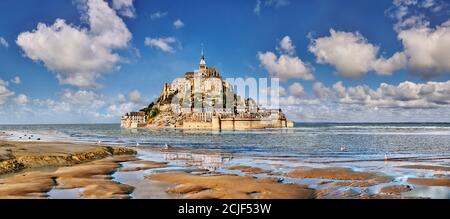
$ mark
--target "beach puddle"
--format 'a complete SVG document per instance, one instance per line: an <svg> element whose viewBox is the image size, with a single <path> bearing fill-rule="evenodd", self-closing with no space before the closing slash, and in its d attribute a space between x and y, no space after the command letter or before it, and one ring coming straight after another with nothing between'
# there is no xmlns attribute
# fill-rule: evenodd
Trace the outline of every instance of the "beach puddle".
<svg viewBox="0 0 450 219"><path fill-rule="evenodd" d="M136 199L169 199L176 198L176 195L170 194L165 191L172 186L172 184L159 181L149 180L144 179L144 176L155 172L155 170L141 170L143 171L117 172L113 174L114 180L124 184L126 184L134 187L133 191L130 195L131 198Z"/></svg>
<svg viewBox="0 0 450 219"><path fill-rule="evenodd" d="M80 188L68 189L57 189L55 188L48 192L47 191L48 198L51 199L82 199L81 194L83 191L84 190Z"/></svg>
<svg viewBox="0 0 450 219"><path fill-rule="evenodd" d="M140 169L132 170L133 168L146 167L144 164L149 162L156 163L160 163L167 162L164 158L163 154L157 151L144 150L138 150L138 161L124 162L121 163L121 168L113 174L112 175L114 181L135 187L133 191L129 196L133 199L172 199L178 196L166 192L167 189L173 186L173 184L160 181L150 180L144 178L145 175L154 174L154 173L172 171L187 171L186 167L174 165L174 162L169 162L167 164L158 166L158 165L154 168L147 166L149 169ZM125 170L131 170L129 171L121 171L120 169Z"/></svg>
<svg viewBox="0 0 450 219"><path fill-rule="evenodd" d="M404 197L412 197L423 198L442 199L450 199L450 189L449 187L441 186L414 186L414 189L408 192L402 193L403 198Z"/></svg>
<svg viewBox="0 0 450 219"><path fill-rule="evenodd" d="M179 164L190 166L197 166L210 171L214 171L221 168L224 164L232 160L233 158L232 156L227 154L213 153L209 154L203 153L196 153L182 152L168 151L163 153L164 159L170 161L174 161Z"/></svg>

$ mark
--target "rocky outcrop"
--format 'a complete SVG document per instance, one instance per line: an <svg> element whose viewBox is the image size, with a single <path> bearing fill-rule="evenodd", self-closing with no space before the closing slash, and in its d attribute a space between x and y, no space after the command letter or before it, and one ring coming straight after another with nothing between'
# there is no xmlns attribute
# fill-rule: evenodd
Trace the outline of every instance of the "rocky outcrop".
<svg viewBox="0 0 450 219"><path fill-rule="evenodd" d="M71 166L65 167L61 167L55 170L43 171L36 171L32 170L19 174L14 174L0 178L0 199L24 199L51 198L50 192L55 189L57 190L78 189L79 191L78 198L109 199L126 199L131 198L130 194L134 191L134 187L130 185L124 184L113 180L112 174L120 169L122 162L137 161L138 159L134 156L126 156L115 156Z"/></svg>
<svg viewBox="0 0 450 219"><path fill-rule="evenodd" d="M29 148L32 143L25 145L21 143L11 144L0 144L0 149L6 146L10 147L8 151L6 149L7 154L3 154L4 159L0 159L0 174L11 173L30 168L35 168L49 166L65 166L77 164L117 155L133 155L137 152L129 148L121 147L97 146L87 146L64 143L61 143L60 150L58 150L58 145L53 145L50 147L44 145L42 150L38 153L33 150L35 148ZM75 151L66 151L63 147L68 147L79 147L82 149ZM34 147L38 147L41 145L37 145Z"/></svg>
<svg viewBox="0 0 450 219"><path fill-rule="evenodd" d="M256 101L250 98L239 96L234 90L234 85L227 80L223 80L218 70L212 67L207 67L204 61L202 61L197 71L191 72L187 72L184 77L177 78L171 83L165 83L159 97L147 107L140 110L140 112L130 112L123 116L121 120L121 127L126 128L150 128L154 127L161 128L198 128L221 129L222 126L229 130L240 129L285 128L286 127L293 127L293 123L288 123L281 109L266 109L259 106ZM231 119L232 121L224 121L223 125L217 123L213 126L213 117L219 119L219 123L224 119Z"/></svg>

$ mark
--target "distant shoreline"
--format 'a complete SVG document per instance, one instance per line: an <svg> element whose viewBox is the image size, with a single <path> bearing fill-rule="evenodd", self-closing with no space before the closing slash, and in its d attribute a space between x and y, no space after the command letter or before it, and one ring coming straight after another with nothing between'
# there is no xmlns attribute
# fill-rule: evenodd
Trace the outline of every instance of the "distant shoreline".
<svg viewBox="0 0 450 219"><path fill-rule="evenodd" d="M293 122L297 125L320 125L318 124L331 125L335 124L338 125L354 125L375 124L379 125L388 124L449 124L450 126L450 122ZM17 124L0 124L0 126L24 126L31 125L29 126L48 125L116 125L120 126L120 123L35 123L29 124L23 123L19 123Z"/></svg>

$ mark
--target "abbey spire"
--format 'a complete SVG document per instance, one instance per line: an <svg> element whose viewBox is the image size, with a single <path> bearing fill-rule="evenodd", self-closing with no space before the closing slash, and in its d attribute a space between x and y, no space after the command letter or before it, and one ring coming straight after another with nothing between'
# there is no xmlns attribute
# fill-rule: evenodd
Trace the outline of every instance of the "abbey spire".
<svg viewBox="0 0 450 219"><path fill-rule="evenodd" d="M205 70L206 68L206 64L204 54L203 47L201 53L201 58L199 68L199 70Z"/></svg>

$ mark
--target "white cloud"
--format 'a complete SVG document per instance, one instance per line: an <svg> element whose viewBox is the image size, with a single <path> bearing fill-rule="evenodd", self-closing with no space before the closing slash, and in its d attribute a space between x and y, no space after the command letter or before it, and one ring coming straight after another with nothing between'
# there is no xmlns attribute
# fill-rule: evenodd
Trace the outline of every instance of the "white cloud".
<svg viewBox="0 0 450 219"><path fill-rule="evenodd" d="M343 32L330 29L330 36L312 40L309 50L311 52L316 56L318 63L325 64L330 64L336 67L337 71L342 75L346 77L355 78L359 77L370 70L371 64L375 58L378 48L367 42L367 41L360 33Z"/></svg>
<svg viewBox="0 0 450 219"><path fill-rule="evenodd" d="M10 91L8 88L8 82L0 79L0 105L3 105L9 98L10 97L14 95L14 92Z"/></svg>
<svg viewBox="0 0 450 219"><path fill-rule="evenodd" d="M137 90L132 90L128 95L128 101L125 96L126 95L120 94L118 96L118 102L112 102L107 108L107 113L114 117L118 117L122 116L126 113L140 109L147 104L142 98L142 97L141 93Z"/></svg>
<svg viewBox="0 0 450 219"><path fill-rule="evenodd" d="M133 103L129 102L124 102L126 103L117 104L119 103L114 103L109 106L107 110L109 114L110 114L117 117L125 115L125 114L134 110L135 110L135 106Z"/></svg>
<svg viewBox="0 0 450 219"><path fill-rule="evenodd" d="M295 52L295 47L292 42L291 38L289 36L285 36L280 42L280 49L283 53L293 56Z"/></svg>
<svg viewBox="0 0 450 219"><path fill-rule="evenodd" d="M119 102L125 102L126 100L126 98L124 94L118 94L117 98Z"/></svg>
<svg viewBox="0 0 450 219"><path fill-rule="evenodd" d="M178 20L175 20L173 24L176 29L179 29L185 26L185 25L180 19L176 19Z"/></svg>
<svg viewBox="0 0 450 219"><path fill-rule="evenodd" d="M21 84L21 78L18 76L17 76L12 79L10 81L15 84Z"/></svg>
<svg viewBox="0 0 450 219"><path fill-rule="evenodd" d="M6 41L7 40L2 37L0 37L0 48L2 46L6 48L10 47L9 46L9 43Z"/></svg>
<svg viewBox="0 0 450 219"><path fill-rule="evenodd" d="M135 13L135 9L133 5L133 1L135 0L113 0L112 3L112 7L119 12L120 15L127 17L133 18L136 16Z"/></svg>
<svg viewBox="0 0 450 219"><path fill-rule="evenodd" d="M48 69L56 73L60 83L74 85L80 87L89 87L96 86L96 79L100 77L103 73L113 71L121 61L121 57L114 50L128 47L128 44L132 37L124 22L117 15L115 11L108 6L108 3L102 0L86 0L86 12L82 16L88 18L89 28L83 28L68 24L62 19L57 19L52 26L48 26L42 23L38 24L37 29L30 32L21 33L18 37L16 42L23 50L26 56L35 61L42 61Z"/></svg>
<svg viewBox="0 0 450 219"><path fill-rule="evenodd" d="M280 49L282 53L279 57L272 52L258 52L257 56L260 62L262 67L266 69L272 77L280 78L282 80L286 80L292 78L300 78L306 80L312 80L315 78L312 74L312 67L305 63L298 57L293 55L295 47L287 35L280 43Z"/></svg>
<svg viewBox="0 0 450 219"><path fill-rule="evenodd" d="M433 0L424 0L421 5L421 7L425 8L429 8L434 6L435 5L435 1Z"/></svg>
<svg viewBox="0 0 450 219"><path fill-rule="evenodd" d="M69 89L65 89L60 98L62 102L69 103L69 104L74 106L77 108L83 107L92 108L100 108L106 105L106 101L104 97L95 93L96 92L83 90L73 91Z"/></svg>
<svg viewBox="0 0 450 219"><path fill-rule="evenodd" d="M171 44L173 44L177 42L177 41L174 37L158 38L152 38L146 37L145 40L145 45L150 46L153 48L157 48L165 52L172 53L176 52L175 51L175 50Z"/></svg>
<svg viewBox="0 0 450 219"><path fill-rule="evenodd" d="M436 0L420 0L422 1L414 0L394 0L392 5L387 11L392 18L396 20L396 24L394 25L394 29L398 32L403 30L412 28L420 26L427 26L430 24L429 21L425 20L425 14L430 13L435 13L439 12L448 7L448 3L444 1Z"/></svg>
<svg viewBox="0 0 450 219"><path fill-rule="evenodd" d="M158 11L150 15L151 19L153 20L162 18L168 15L168 12L164 12Z"/></svg>
<svg viewBox="0 0 450 219"><path fill-rule="evenodd" d="M314 84L313 89L317 97L326 100L330 100L340 104L361 105L361 106L381 108L407 108L424 109L431 108L450 107L450 81L444 82L438 82L416 83L406 81L396 85L391 85L383 83L375 90L372 89L365 85L361 85L353 87L345 87L342 82L338 82L329 88L318 82Z"/></svg>
<svg viewBox="0 0 450 219"><path fill-rule="evenodd" d="M28 97L26 95L22 94L18 95L15 99L14 97L14 100L18 105L26 105L29 101Z"/></svg>
<svg viewBox="0 0 450 219"><path fill-rule="evenodd" d="M444 1L439 1L437 2L435 1L433 6L427 8L431 10L431 12L435 13L443 11L445 10L442 10L447 8L449 4Z"/></svg>
<svg viewBox="0 0 450 219"><path fill-rule="evenodd" d="M14 114L25 114L30 117L37 118L37 122L39 123L43 121L52 123L53 122L59 123L63 122L67 123L82 122L92 123L93 122L118 122L121 116L127 112L139 110L140 109L147 104L142 98L137 90L135 90L129 93L128 97L122 94L118 94L116 98L110 98L96 92L85 90L76 90L66 89L57 95L57 99L36 99L30 100L24 97L18 96L14 99L18 105L22 104L28 103L26 107L14 108L11 104L9 107ZM31 120L27 120L28 124Z"/></svg>
<svg viewBox="0 0 450 219"><path fill-rule="evenodd" d="M42 99L33 99L30 103L29 107L32 109L32 113L41 120L48 117L52 120L57 117L57 122L65 121L76 122L90 122L101 121L97 119L108 119L108 115L102 113L108 105L110 101L109 98L91 91L83 90L79 90L75 91L70 89L66 89L58 94L58 99L55 100L51 99L40 100Z"/></svg>
<svg viewBox="0 0 450 219"><path fill-rule="evenodd" d="M266 108L279 108L280 103L279 105L280 100L287 95L286 89L282 86L276 85L274 86L260 87L257 96L248 96L251 98L257 101L257 105Z"/></svg>
<svg viewBox="0 0 450 219"><path fill-rule="evenodd" d="M374 71L381 75L390 75L397 70L404 68L407 64L407 59L406 55L402 52L396 52L391 58L387 59L383 57L381 57L372 62L372 67Z"/></svg>
<svg viewBox="0 0 450 219"><path fill-rule="evenodd" d="M141 97L141 93L137 90L132 90L134 91L130 92L129 97L130 101L134 103L141 103L142 101Z"/></svg>
<svg viewBox="0 0 450 219"><path fill-rule="evenodd" d="M447 4L440 1L435 1L427 0L423 1L411 0L394 0L394 5L388 12L396 20L395 29L403 46L403 50L394 53L391 57L387 58L379 55L379 47L370 43L365 37L358 32L352 32L336 31L330 28L330 35L328 36L312 39L308 49L312 53L316 56L317 63L324 64L329 64L335 67L338 73L344 77L356 79L361 77L371 71L381 75L390 75L398 70L405 69L409 72L420 76L426 79L445 74L450 74L450 33L450 19L440 25L435 27L430 27L430 22L427 21L422 10L437 10L433 8L445 8ZM295 48L291 49L292 43L290 39L285 37L280 44L279 50L286 54L292 54Z"/></svg>
<svg viewBox="0 0 450 219"><path fill-rule="evenodd" d="M367 85L345 86L343 82L338 82L329 86L326 86L320 82L313 83L313 89L314 95L306 93L299 97L297 97L291 94L280 98L280 106L290 119L305 122L316 122L320 121L327 122L449 122L450 119L442 116L450 113L450 81L444 82L435 82L417 83L406 81L399 84L393 84L381 83L377 88L371 88Z"/></svg>
<svg viewBox="0 0 450 219"><path fill-rule="evenodd" d="M282 106L284 111L289 119L301 122L342 122L346 123L351 122L373 122L377 123L384 122L449 122L450 120L441 116L450 113L450 108L427 108L429 109L417 108L402 109L392 108L387 108L367 107L359 105L337 104L333 103L308 101L301 101L301 99L295 99L297 105L286 105Z"/></svg>
<svg viewBox="0 0 450 219"><path fill-rule="evenodd" d="M262 8L262 6L267 7L265 8L273 7L277 8L290 5L290 1L288 0L256 0L256 4L254 8L253 7L253 11L256 15L260 15Z"/></svg>
<svg viewBox="0 0 450 219"><path fill-rule="evenodd" d="M411 72L419 75L425 78L430 78L430 77L442 74L450 74L450 20L435 28L431 28L427 26L416 27L399 32L398 38L403 42L404 51L408 58L408 66Z"/></svg>
<svg viewBox="0 0 450 219"><path fill-rule="evenodd" d="M279 7L286 6L290 5L290 1L288 0L266 0L265 3L266 6L272 6Z"/></svg>
<svg viewBox="0 0 450 219"><path fill-rule="evenodd" d="M286 54L283 54L278 57L272 52L267 52L263 53L259 52L258 57L260 61L262 66L267 70L272 77L279 78L282 80L286 80L292 78L301 78L305 80L313 80L314 76L311 73L312 71L310 67L305 64L302 60L297 57L293 57Z"/></svg>
<svg viewBox="0 0 450 219"><path fill-rule="evenodd" d="M382 75L388 75L399 69L404 68L406 64L406 59L403 53L397 53L388 59L382 58L377 58L379 48L373 45L359 33L336 31L332 29L330 31L330 36L313 39L312 40L308 50L315 55L318 63L325 64L332 64L342 76L350 78L359 78L369 71L373 70Z"/></svg>
<svg viewBox="0 0 450 219"><path fill-rule="evenodd" d="M425 18L425 16L420 14L421 15L413 15L401 20L394 25L394 29L398 32L402 31L403 30L418 27L423 26L427 26L430 24Z"/></svg>
<svg viewBox="0 0 450 219"><path fill-rule="evenodd" d="M285 89L283 86L279 86L273 87L269 86L266 88L260 88L259 93L259 95L266 95L268 98L273 97L279 97L286 96L286 94L287 94ZM256 99L258 98L256 97L250 97Z"/></svg>
<svg viewBox="0 0 450 219"><path fill-rule="evenodd" d="M279 89L279 93L277 94L281 97L286 96L286 91L284 87L280 86ZM270 87L269 88L270 90Z"/></svg>
<svg viewBox="0 0 450 219"><path fill-rule="evenodd" d="M398 26L399 26L402 20L410 14L410 7L413 6L417 5L417 0L395 0L393 1L393 5L392 7L388 9L389 15L398 21L400 21L395 25Z"/></svg>
<svg viewBox="0 0 450 219"><path fill-rule="evenodd" d="M300 83L296 82L294 83L288 88L291 95L296 96L294 97L299 97L303 95L304 93L304 88Z"/></svg>
<svg viewBox="0 0 450 219"><path fill-rule="evenodd" d="M255 14L260 15L261 9L261 0L256 0L256 4L253 10Z"/></svg>
<svg viewBox="0 0 450 219"><path fill-rule="evenodd" d="M443 1L435 0L425 0L421 1L415 0L394 0L393 5L388 11L389 15L397 21L394 27L398 34L398 38L402 43L404 49L403 53L406 58L409 72L423 77L427 79L436 76L450 73L450 63L446 60L450 60L450 19L435 27L431 27L429 21L425 18L425 14L432 13L436 13L442 10L449 5Z"/></svg>

